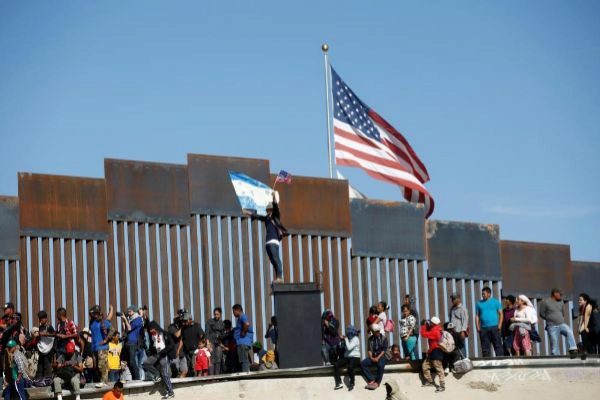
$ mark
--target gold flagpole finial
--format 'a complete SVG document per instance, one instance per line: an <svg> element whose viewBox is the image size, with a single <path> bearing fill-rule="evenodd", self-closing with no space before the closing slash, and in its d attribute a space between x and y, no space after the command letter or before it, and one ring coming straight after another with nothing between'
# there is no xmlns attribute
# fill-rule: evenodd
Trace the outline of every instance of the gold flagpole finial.
<svg viewBox="0 0 600 400"><path fill-rule="evenodd" d="M324 43L321 48L324 53L327 53L329 49L329 47L327 43Z"/></svg>

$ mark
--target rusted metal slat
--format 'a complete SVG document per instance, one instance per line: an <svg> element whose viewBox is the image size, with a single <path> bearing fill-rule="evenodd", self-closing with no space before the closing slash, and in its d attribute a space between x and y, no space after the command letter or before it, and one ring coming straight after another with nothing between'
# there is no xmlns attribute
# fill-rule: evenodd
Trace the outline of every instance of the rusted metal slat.
<svg viewBox="0 0 600 400"><path fill-rule="evenodd" d="M140 307L143 305L148 305L150 300L149 295L149 289L151 282L148 275L148 265L149 265L147 253L147 246L146 223L140 223L137 227L138 235L140 275L140 280L139 285L140 291L141 303L137 305Z"/></svg>
<svg viewBox="0 0 600 400"><path fill-rule="evenodd" d="M20 259L18 271L20 279L19 295L17 300L18 306L21 310L22 316L22 321L29 321L29 300L28 296L29 292L28 287L28 264L27 262L28 258L27 254L26 237L21 243L22 254Z"/></svg>
<svg viewBox="0 0 600 400"><path fill-rule="evenodd" d="M436 316L440 317L437 315L436 306L436 302L435 297L436 289L435 282L436 278L428 278L427 282L428 288L429 313L429 317ZM423 315L422 319L423 318L424 318L428 315ZM424 299L424 297L421 298Z"/></svg>
<svg viewBox="0 0 600 400"><path fill-rule="evenodd" d="M137 304L138 302L138 271L136 251L138 247L138 243L136 241L136 234L135 236L136 227L134 222L127 222L127 242L128 246L127 250L128 254L129 266L128 264L129 276L130 298L126 307L132 304Z"/></svg>
<svg viewBox="0 0 600 400"><path fill-rule="evenodd" d="M423 270L424 268L423 262L413 262L416 268L416 273L418 290L419 294L419 299L418 303L419 307L419 313L422 319L427 315L426 307L424 299L428 296L428 288L424 278ZM422 352L426 349L426 340L421 337Z"/></svg>
<svg viewBox="0 0 600 400"><path fill-rule="evenodd" d="M109 222L109 234L107 240L107 258L108 280L107 285L108 301L109 305L118 306L117 301L117 289L116 280L117 272L116 268L115 249L115 241L114 228L115 224L113 222ZM110 321L115 327L116 321L116 316Z"/></svg>
<svg viewBox="0 0 600 400"><path fill-rule="evenodd" d="M231 235L232 241L232 272L234 284L233 303L234 304L242 301L242 282L241 273L242 267L240 261L241 252L240 247L240 242L239 238L240 232L239 226L240 222L240 218L236 217L232 217L231 225L232 227ZM224 309L224 313L229 316L233 313L230 307L229 309Z"/></svg>
<svg viewBox="0 0 600 400"><path fill-rule="evenodd" d="M181 282L183 293L183 302L187 308L192 304L192 300L190 294L190 266L188 252L188 226L180 226L179 229L181 246L181 258L182 282ZM199 313L192 315L197 320L199 320L200 314ZM194 308L194 313L196 313L198 309Z"/></svg>
<svg viewBox="0 0 600 400"><path fill-rule="evenodd" d="M331 277L333 285L333 296L334 300L332 306L336 314L341 321L342 310L340 298L340 283L341 281L339 269L339 238L331 238L331 257L332 261L331 272Z"/></svg>
<svg viewBox="0 0 600 400"><path fill-rule="evenodd" d="M379 266L378 259L371 256L369 264L370 288L368 302L369 300L368 307L375 305L378 300L379 295L378 290L377 279Z"/></svg>
<svg viewBox="0 0 600 400"><path fill-rule="evenodd" d="M312 256L312 276L313 276L312 280L316 282L321 286L322 285L321 278L320 270L319 245L319 240L318 236L311 236L310 241L311 250Z"/></svg>
<svg viewBox="0 0 600 400"><path fill-rule="evenodd" d="M150 280L149 285L152 289L152 294L151 301L149 301L149 306L155 319L160 320L161 311L160 306L159 273L160 265L158 259L157 229L158 225L151 223L148 224L148 229L150 252Z"/></svg>
<svg viewBox="0 0 600 400"><path fill-rule="evenodd" d="M98 241L97 245L98 271L98 293L99 303L103 309L107 309L107 298L108 288L106 276L106 260L105 256L106 242L102 241Z"/></svg>
<svg viewBox="0 0 600 400"><path fill-rule="evenodd" d="M362 288L361 309L364 317L361 321L361 325L366 324L366 319L368 316L368 311L371 304L371 301L369 297L369 290L367 277L369 273L370 268L369 267L369 260L365 257L361 257L360 261L361 263Z"/></svg>
<svg viewBox="0 0 600 400"><path fill-rule="evenodd" d="M118 265L119 287L120 290L119 295L119 301L115 303L116 311L123 311L128 305L128 293L127 270L125 239L125 224L121 221L117 221L117 247Z"/></svg>
<svg viewBox="0 0 600 400"><path fill-rule="evenodd" d="M95 281L96 273L96 266L94 254L94 242L90 240L86 242L87 275L87 280L88 292L87 305L86 309L96 304L96 285Z"/></svg>
<svg viewBox="0 0 600 400"><path fill-rule="evenodd" d="M269 323L270 323L270 319L274 312L273 307L274 304L272 300L272 282L274 278L274 274L272 274L273 269L272 268L265 249L264 242L265 239L263 235L261 242L262 254L263 258L262 269L262 284L264 300L265 332ZM256 337L259 339L266 345L268 341L263 337Z"/></svg>
<svg viewBox="0 0 600 400"><path fill-rule="evenodd" d="M331 293L330 286L331 278L329 256L329 238L325 236L321 236L321 258L323 285L324 301L324 305L326 309L331 309L334 305L331 301Z"/></svg>
<svg viewBox="0 0 600 400"><path fill-rule="evenodd" d="M240 303L251 320L253 316L252 309L252 290L250 277L252 272L251 269L250 248L251 244L250 240L249 229L250 219L245 217L241 219L242 230L241 233L243 265L243 281L244 297Z"/></svg>
<svg viewBox="0 0 600 400"><path fill-rule="evenodd" d="M7 271L8 261L4 260L5 259L0 259L0 302L5 302L12 301L6 292L5 288L5 284L8 280Z"/></svg>
<svg viewBox="0 0 600 400"><path fill-rule="evenodd" d="M83 255L83 240L75 240L75 260L76 282L77 287L76 292L75 301L77 301L77 323L80 324L84 323L87 314L87 310L85 308L85 293L83 289L85 284L84 270Z"/></svg>
<svg viewBox="0 0 600 400"><path fill-rule="evenodd" d="M362 321L360 321L360 311L361 307L360 300L359 274L360 262L360 257L351 257L351 263L352 285L351 289L352 297L351 295L353 314L352 324L358 329L362 329Z"/></svg>
<svg viewBox="0 0 600 400"><path fill-rule="evenodd" d="M177 225L169 225L169 231L170 239L169 241L170 245L171 267L172 291L170 295L172 297L175 310L188 307L187 303L181 304L180 298L181 290L179 271L179 259L178 255L177 234L178 229Z"/></svg>
<svg viewBox="0 0 600 400"><path fill-rule="evenodd" d="M311 259L309 250L310 248L310 243L308 235L302 235L301 241L302 249L303 268L302 273L303 271L302 278L302 282L310 282L311 280L310 276L311 268Z"/></svg>
<svg viewBox="0 0 600 400"><path fill-rule="evenodd" d="M218 226L219 222L219 217L215 216L212 216L210 225L211 225L212 269L213 297L214 302L214 306L218 306L222 307L221 286L220 269L221 271L220 255Z"/></svg>
<svg viewBox="0 0 600 400"><path fill-rule="evenodd" d="M400 287L399 279L398 263L398 259L390 259L389 262L390 290L388 301L390 311L387 318L391 318L394 323L394 331L390 334L393 344L398 344L402 348L400 341L398 320L400 320L401 297L399 293Z"/></svg>
<svg viewBox="0 0 600 400"><path fill-rule="evenodd" d="M15 303L17 303L19 299L18 294L17 281L18 269L17 264L19 263L15 260L9 260L9 280L10 300ZM24 252L26 258L26 251L23 250L24 246L24 242L23 239L20 239L21 243L20 244L21 258L20 264L26 263L27 259L22 257Z"/></svg>
<svg viewBox="0 0 600 400"><path fill-rule="evenodd" d="M344 319L347 324L351 323L351 298L353 294L351 291L350 278L351 271L350 271L348 263L349 254L348 249L348 238L342 238L340 243L341 253L341 269L342 275L341 282L337 285L341 284L341 295L343 299L344 311Z"/></svg>
<svg viewBox="0 0 600 400"><path fill-rule="evenodd" d="M160 255L161 253L160 262L162 288L161 292L162 296L162 314L161 314L164 325L168 325L172 319L170 303L171 295L169 288L169 279L168 274L169 268L168 264L167 237L167 228L166 224L161 224L159 227Z"/></svg>
<svg viewBox="0 0 600 400"><path fill-rule="evenodd" d="M75 296L73 284L74 280L73 273L73 256L72 258L73 241L69 239L65 239L64 242L65 273L64 281L66 287L65 292L66 298L65 307L69 316L74 319L77 317L74 312L74 296Z"/></svg>
<svg viewBox="0 0 600 400"><path fill-rule="evenodd" d="M48 238L42 238L42 275L43 279L42 283L43 289L43 303L41 306L42 309L46 310L49 315L52 315L51 300L52 302L52 282L50 282L50 244ZM33 315L37 317L37 313Z"/></svg>
<svg viewBox="0 0 600 400"><path fill-rule="evenodd" d="M229 250L230 239L229 224L229 217L220 217L221 231L222 255L222 262L221 267L223 274L223 291L222 296L223 300L221 307L225 310L230 310L233 304L231 302L231 270L232 272Z"/></svg>
<svg viewBox="0 0 600 400"><path fill-rule="evenodd" d="M291 282L293 275L293 266L291 262L290 253L290 241L293 240L293 236L291 235L283 238L281 242L282 259L283 273L285 282Z"/></svg>
<svg viewBox="0 0 600 400"><path fill-rule="evenodd" d="M204 296L202 300L204 311L204 315L208 317L208 316L212 315L211 311L211 299L212 297L210 281L210 265L209 256L208 225L209 223L207 215L202 215L200 218L200 227L202 255L202 262L200 270L202 277Z"/></svg>
<svg viewBox="0 0 600 400"><path fill-rule="evenodd" d="M380 292L379 299L375 301L377 303L381 301L388 303L390 302L388 289L386 284L389 282L388 271L388 260L385 258L379 258L379 272Z"/></svg>
<svg viewBox="0 0 600 400"><path fill-rule="evenodd" d="M192 300L194 307L194 311L196 314L196 318L200 319L204 315L201 308L202 308L200 291L200 276L199 253L198 228L197 215L192 216L190 236L192 280L193 293Z"/></svg>
<svg viewBox="0 0 600 400"><path fill-rule="evenodd" d="M32 300L31 309L31 319L34 319L40 309L40 296L41 290L39 276L39 256L38 243L40 239L36 237L32 237L30 240L30 245L31 259L30 263L31 267L29 274L29 278L31 281L31 302ZM24 321L28 321L28 319L23 318Z"/></svg>
<svg viewBox="0 0 600 400"><path fill-rule="evenodd" d="M261 289L260 268L260 253L262 249L260 245L260 239L258 233L258 227L260 223L257 219L252 222L253 251L254 287L255 311L254 323L256 328L256 332L257 340L261 340L264 334L263 327L263 314L261 305L264 297Z"/></svg>
<svg viewBox="0 0 600 400"><path fill-rule="evenodd" d="M6 196L0 196L0 260L18 260L20 255L20 247L19 234L20 230L19 223L19 201L18 197Z"/></svg>
<svg viewBox="0 0 600 400"><path fill-rule="evenodd" d="M60 239L53 239L52 248L53 246L53 255L54 277L54 287L55 309L64 305L64 300L62 294L62 287L63 283L62 268L61 241ZM54 316L55 310L52 310ZM52 320L55 320L56 315Z"/></svg>
<svg viewBox="0 0 600 400"><path fill-rule="evenodd" d="M291 239L292 241L292 247L293 267L292 274L291 272L293 282L299 282L300 280L301 265L300 264L300 252L298 243L299 235L292 235Z"/></svg>

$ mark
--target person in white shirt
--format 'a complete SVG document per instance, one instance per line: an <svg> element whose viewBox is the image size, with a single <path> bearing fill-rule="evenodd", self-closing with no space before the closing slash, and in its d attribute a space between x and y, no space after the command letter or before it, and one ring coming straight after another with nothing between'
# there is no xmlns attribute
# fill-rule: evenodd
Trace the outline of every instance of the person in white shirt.
<svg viewBox="0 0 600 400"><path fill-rule="evenodd" d="M511 324L509 329L514 332L514 337L513 348L516 352L516 356L520 356L522 352L527 356L531 356L531 351L532 347L530 333L532 329L532 326L538 322L537 312L530 301L527 296L522 294L517 297L515 314L511 319Z"/></svg>
<svg viewBox="0 0 600 400"><path fill-rule="evenodd" d="M380 301L376 306L378 314L376 323L380 326L380 330L383 334L387 321L388 320L386 312L389 308L389 307L386 302L382 301Z"/></svg>
<svg viewBox="0 0 600 400"><path fill-rule="evenodd" d="M353 390L355 383L355 375L354 371L360 364L360 344L358 336L360 332L352 325L348 325L346 329L346 336L340 336L343 340L345 347L344 357L334 363L335 390L343 389L342 381L340 375L340 368L347 366L349 381L348 391Z"/></svg>

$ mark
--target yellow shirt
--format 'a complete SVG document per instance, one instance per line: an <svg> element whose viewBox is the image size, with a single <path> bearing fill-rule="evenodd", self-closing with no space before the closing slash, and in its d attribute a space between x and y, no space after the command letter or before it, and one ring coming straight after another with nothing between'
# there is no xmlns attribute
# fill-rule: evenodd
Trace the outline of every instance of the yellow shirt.
<svg viewBox="0 0 600 400"><path fill-rule="evenodd" d="M108 356L107 361L109 370L120 370L120 355L122 347L122 343L116 344L112 342L109 342Z"/></svg>

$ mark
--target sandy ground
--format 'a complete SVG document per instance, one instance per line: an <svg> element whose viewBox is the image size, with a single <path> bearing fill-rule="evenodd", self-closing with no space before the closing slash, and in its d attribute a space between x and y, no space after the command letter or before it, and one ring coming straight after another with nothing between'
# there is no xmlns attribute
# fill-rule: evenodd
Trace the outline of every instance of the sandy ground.
<svg viewBox="0 0 600 400"><path fill-rule="evenodd" d="M434 393L434 388L422 388L418 375L413 373L400 373L386 374L383 380L395 379L407 399L433 399L446 398L466 400L471 399L541 399L548 400L557 399L566 400L595 399L600 398L600 368L596 367L580 368L543 368L475 370L457 380L452 376L446 377L446 391L442 393ZM362 378L357 377L357 386L351 393L346 389L333 391L333 378L314 377L302 378L251 380L201 384L196 386L176 388L176 400L205 399L216 400L227 399L262 400L281 399L290 400L375 399L382 400L386 397L385 386L373 391L365 390ZM152 395L143 394L127 396L136 399L160 399L159 393Z"/></svg>

